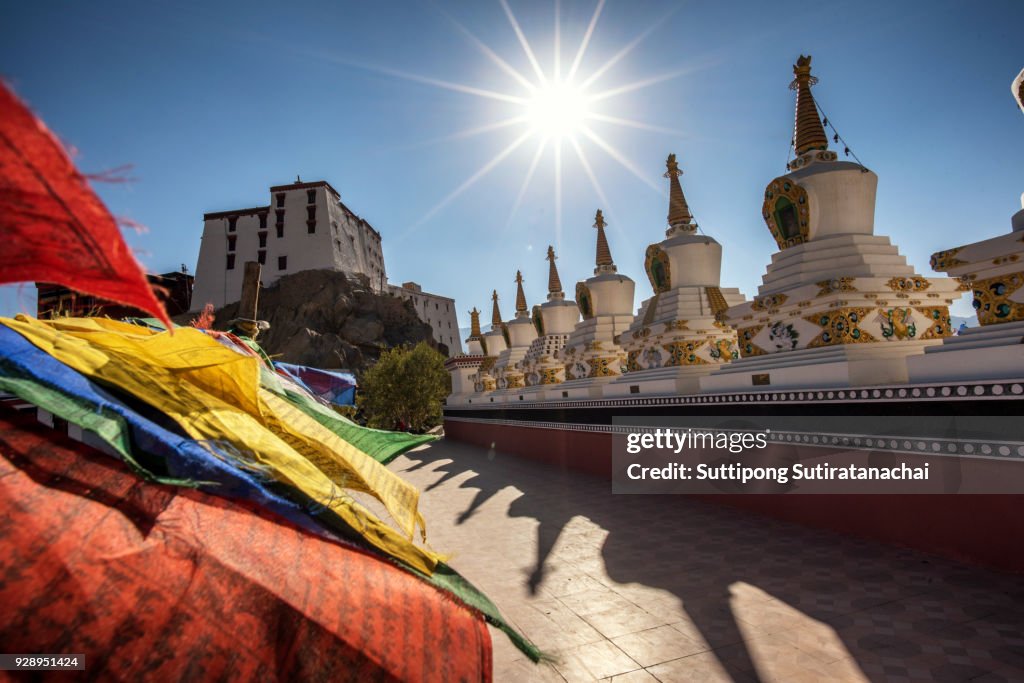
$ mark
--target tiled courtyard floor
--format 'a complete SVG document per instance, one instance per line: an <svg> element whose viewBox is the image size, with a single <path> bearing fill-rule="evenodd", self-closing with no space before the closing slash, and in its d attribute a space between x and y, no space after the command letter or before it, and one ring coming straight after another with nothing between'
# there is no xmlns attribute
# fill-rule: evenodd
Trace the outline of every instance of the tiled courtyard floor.
<svg viewBox="0 0 1024 683"><path fill-rule="evenodd" d="M421 505L433 549L451 554L451 563L489 595L512 623L556 659L554 664L536 666L524 658L500 632L492 629L496 681L563 681L1024 681L1024 577L1005 575L906 550L784 523L680 496L612 496L609 483L444 439L399 458L388 467L422 489Z"/></svg>

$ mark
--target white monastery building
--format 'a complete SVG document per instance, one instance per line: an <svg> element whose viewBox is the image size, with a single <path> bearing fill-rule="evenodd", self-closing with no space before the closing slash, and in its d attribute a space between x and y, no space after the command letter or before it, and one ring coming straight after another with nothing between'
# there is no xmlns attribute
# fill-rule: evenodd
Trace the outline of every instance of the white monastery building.
<svg viewBox="0 0 1024 683"><path fill-rule="evenodd" d="M208 302L219 308L240 298L245 261L255 260L262 265L262 286L269 286L282 276L306 270L324 269L365 276L374 292L411 299L420 319L432 326L435 340L447 346L450 354L462 353L454 300L425 292L416 283L405 283L400 287L388 284L380 233L343 203L338 192L326 181L303 182L297 178L295 183L270 187L270 205L204 214L204 226L193 292L192 309L198 311Z"/></svg>
<svg viewBox="0 0 1024 683"><path fill-rule="evenodd" d="M387 284L387 292L395 296L411 301L420 319L432 326L434 339L438 342L447 346L449 351L449 356L457 355L462 353L460 336L455 309L455 303L454 299L422 291L421 286L414 282L405 282L400 286Z"/></svg>

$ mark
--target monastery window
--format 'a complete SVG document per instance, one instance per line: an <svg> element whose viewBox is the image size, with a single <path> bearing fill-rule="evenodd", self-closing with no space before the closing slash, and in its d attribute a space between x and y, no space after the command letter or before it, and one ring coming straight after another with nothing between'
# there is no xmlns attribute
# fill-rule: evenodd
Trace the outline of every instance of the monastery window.
<svg viewBox="0 0 1024 683"><path fill-rule="evenodd" d="M315 220L316 216L316 205L307 206L307 220Z"/></svg>
<svg viewBox="0 0 1024 683"><path fill-rule="evenodd" d="M276 196L276 206L283 209L285 201L285 193L277 193Z"/></svg>
<svg viewBox="0 0 1024 683"><path fill-rule="evenodd" d="M435 302L435 310L439 310L439 304Z"/></svg>
<svg viewBox="0 0 1024 683"><path fill-rule="evenodd" d="M235 265L235 254L227 254L226 267L227 270L233 270Z"/></svg>
<svg viewBox="0 0 1024 683"><path fill-rule="evenodd" d="M312 190L307 190L307 204L314 204L316 200L316 190L314 189Z"/></svg>
<svg viewBox="0 0 1024 683"><path fill-rule="evenodd" d="M230 216L228 219L228 232L235 232L237 227L237 216Z"/></svg>
<svg viewBox="0 0 1024 683"><path fill-rule="evenodd" d="M259 244L259 248L266 248L267 236L267 232L258 232Z"/></svg>
<svg viewBox="0 0 1024 683"><path fill-rule="evenodd" d="M311 234L315 233L316 229L316 223L315 218L311 220L307 220L307 233Z"/></svg>
<svg viewBox="0 0 1024 683"><path fill-rule="evenodd" d="M262 211L259 215L259 228L264 231L267 227L267 213Z"/></svg>
<svg viewBox="0 0 1024 683"><path fill-rule="evenodd" d="M236 241L237 235L229 235L227 238L228 251L234 251L236 247Z"/></svg>
<svg viewBox="0 0 1024 683"><path fill-rule="evenodd" d="M276 226L283 226L285 213L284 209L277 209L276 212Z"/></svg>
<svg viewBox="0 0 1024 683"><path fill-rule="evenodd" d="M276 226L276 232L277 238L283 238L284 234L284 224L279 222Z"/></svg>
<svg viewBox="0 0 1024 683"><path fill-rule="evenodd" d="M278 269L283 270L287 269L287 256L278 256Z"/></svg>
<svg viewBox="0 0 1024 683"><path fill-rule="evenodd" d="M779 197L774 206L774 215L776 224L781 232L784 239L788 239L800 236L800 232L798 216L796 207L787 197Z"/></svg>
<svg viewBox="0 0 1024 683"><path fill-rule="evenodd" d="M262 265L266 264L266 250L258 250L258 256L257 261Z"/></svg>

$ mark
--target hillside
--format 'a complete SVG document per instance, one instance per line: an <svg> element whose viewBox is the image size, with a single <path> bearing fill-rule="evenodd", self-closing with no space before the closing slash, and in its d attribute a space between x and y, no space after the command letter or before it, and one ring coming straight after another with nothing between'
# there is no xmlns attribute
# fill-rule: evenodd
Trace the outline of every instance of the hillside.
<svg viewBox="0 0 1024 683"><path fill-rule="evenodd" d="M431 327L418 318L410 303L391 295L374 293L364 280L351 278L340 272L324 270L310 270L282 277L270 287L261 290L259 300L259 318L270 323L270 329L260 334L258 342L276 360L328 369L342 368L358 371L372 364L386 347L426 341L446 354L446 348L434 342ZM215 329L227 329L238 313L237 301L216 311Z"/></svg>

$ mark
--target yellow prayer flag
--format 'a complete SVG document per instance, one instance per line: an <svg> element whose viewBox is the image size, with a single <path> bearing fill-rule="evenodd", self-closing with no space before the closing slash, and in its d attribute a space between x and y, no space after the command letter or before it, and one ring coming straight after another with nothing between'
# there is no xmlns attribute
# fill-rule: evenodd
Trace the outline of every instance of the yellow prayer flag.
<svg viewBox="0 0 1024 683"><path fill-rule="evenodd" d="M217 446L224 451L241 453L269 469L275 476L336 513L371 544L429 574L440 557L411 543L416 524L424 525L417 509L419 491L369 456L343 440L297 409L259 386L259 360L233 352L199 330L179 327L173 335L105 319L85 318L42 321L21 315L14 319L0 318L3 323L61 362L94 379L106 382L140 399L171 417L195 440ZM344 493L343 489L365 492L379 499L402 529L404 537Z"/></svg>

